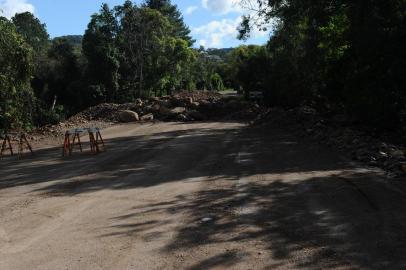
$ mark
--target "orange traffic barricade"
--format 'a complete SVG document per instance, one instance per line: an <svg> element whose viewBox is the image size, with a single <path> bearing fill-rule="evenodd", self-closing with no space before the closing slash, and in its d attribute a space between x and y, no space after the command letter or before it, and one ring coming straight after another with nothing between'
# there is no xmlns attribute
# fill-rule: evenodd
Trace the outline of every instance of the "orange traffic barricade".
<svg viewBox="0 0 406 270"><path fill-rule="evenodd" d="M105 151L105 146L104 141L101 135L100 129L98 128L90 128L88 129L87 129L89 134L89 138L91 150L92 153L96 154L102 151L102 150Z"/></svg>
<svg viewBox="0 0 406 270"><path fill-rule="evenodd" d="M68 156L72 155L73 149L76 146L74 145L78 145L81 153L82 151L83 153L82 143L81 145L80 135L86 130L82 129L72 129L74 130L69 130L65 132L65 136L63 146L63 151L62 156Z"/></svg>
<svg viewBox="0 0 406 270"><path fill-rule="evenodd" d="M80 137L83 133L87 131L89 136L90 149L92 154L97 154L101 152L101 151L105 151L105 144L103 139L99 128L86 128L82 129L78 129L70 130L66 131L63 145L63 149L62 156L68 156L72 155L73 149L77 144L81 152L83 152L83 149Z"/></svg>

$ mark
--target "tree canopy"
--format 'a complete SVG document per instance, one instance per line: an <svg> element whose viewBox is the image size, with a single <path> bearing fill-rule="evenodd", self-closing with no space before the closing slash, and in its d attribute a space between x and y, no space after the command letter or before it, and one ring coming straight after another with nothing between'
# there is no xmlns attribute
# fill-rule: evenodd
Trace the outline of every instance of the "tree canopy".
<svg viewBox="0 0 406 270"><path fill-rule="evenodd" d="M176 5L171 4L171 0L145 0L144 6L158 11L169 20L172 27L172 34L174 37L183 39L188 42L188 46L192 46L195 41L190 35L191 32L188 26L184 22L181 12L178 9Z"/></svg>

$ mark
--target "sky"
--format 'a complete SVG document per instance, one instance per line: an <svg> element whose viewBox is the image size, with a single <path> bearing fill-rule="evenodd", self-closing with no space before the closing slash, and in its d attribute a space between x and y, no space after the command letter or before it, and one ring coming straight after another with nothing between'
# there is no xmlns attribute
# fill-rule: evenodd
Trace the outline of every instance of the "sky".
<svg viewBox="0 0 406 270"><path fill-rule="evenodd" d="M248 12L242 9L236 2L238 0L172 0L172 3L177 5L184 17L185 22L191 29L193 37L196 41L195 47L202 45L207 48L224 48L233 47L243 44L265 44L269 37L269 33L254 31L251 38L244 43L236 38L237 34L237 27L241 20L241 15ZM84 32L92 14L98 11L103 2L109 4L111 7L122 4L125 0L0 0L0 14L5 17L10 18L16 13L27 11L34 13L41 21L47 25L47 29L51 37L55 37L65 35L82 35Z"/></svg>

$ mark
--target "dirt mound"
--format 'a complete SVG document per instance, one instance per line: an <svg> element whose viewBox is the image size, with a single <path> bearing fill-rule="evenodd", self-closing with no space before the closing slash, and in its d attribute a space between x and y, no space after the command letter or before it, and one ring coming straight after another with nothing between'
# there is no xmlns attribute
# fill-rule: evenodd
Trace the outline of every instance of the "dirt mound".
<svg viewBox="0 0 406 270"><path fill-rule="evenodd" d="M32 138L41 140L46 137L59 137L63 136L66 130L76 128L98 127L104 128L124 121L120 115L123 111L132 112L139 116L140 121L176 121L183 122L213 120L223 120L244 121L249 122L255 119L266 111L266 109L254 102L246 101L240 97L225 97L218 93L203 91L197 91L195 92L181 92L171 96L157 97L145 99L138 99L131 103L120 104L106 103L91 107L83 111L56 125L50 125L39 128L33 132Z"/></svg>
<svg viewBox="0 0 406 270"><path fill-rule="evenodd" d="M131 110L135 104L120 104L108 103L105 103L89 108L69 118L67 122L78 123L95 120L100 121L119 122L119 117L118 112L124 110Z"/></svg>
<svg viewBox="0 0 406 270"><path fill-rule="evenodd" d="M254 119L257 115L263 111L263 108L253 102L246 101L239 97L229 98L224 98L221 94L210 92L202 91L200 92L184 92L178 93L172 96L165 96L160 98L138 99L133 103L119 104L106 103L91 107L67 120L66 123L80 124L92 121L120 122L119 111L132 111L136 113L144 120L143 116L152 114L154 116L146 119L155 119L163 121L192 121L207 120L211 119L216 120L223 119L244 120L248 121Z"/></svg>

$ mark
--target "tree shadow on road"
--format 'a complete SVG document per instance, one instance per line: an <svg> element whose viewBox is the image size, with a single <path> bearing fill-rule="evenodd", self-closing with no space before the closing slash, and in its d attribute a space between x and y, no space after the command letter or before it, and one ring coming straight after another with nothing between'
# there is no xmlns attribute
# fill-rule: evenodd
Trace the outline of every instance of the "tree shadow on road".
<svg viewBox="0 0 406 270"><path fill-rule="evenodd" d="M177 233L172 242L161 251L165 253L172 253L177 251L192 252L194 248L210 247L217 244L252 246L262 247L270 253L270 269L345 269L406 269L406 220L405 209L406 197L402 194L389 189L379 182L370 182L370 175L361 174L343 176L335 175L294 182L278 181L269 182L265 179L258 183L244 184L238 191L234 188L213 188L155 206L148 205L134 210L134 214L119 218L126 220L137 219L142 211L147 208L149 213L182 213L188 217L184 226L178 228ZM224 256L217 253L195 265L189 269L209 269L214 265L228 267L243 259L237 253L232 256ZM245 251L255 257L251 249Z"/></svg>
<svg viewBox="0 0 406 270"><path fill-rule="evenodd" d="M261 260L270 269L406 269L406 194L384 181L378 171L354 167L324 155L324 151L311 148L306 149L280 134L273 135L272 143L256 144L257 135L244 133L238 140L239 143L246 140L249 147L240 148L240 156L225 156L221 164L212 171L206 189L173 200L134 208L132 214L116 218L123 220L130 221L145 213L166 214L182 213L187 219L177 232L171 243L162 249L163 253L189 252L204 247L210 248L214 245L234 246L240 244L254 260ZM218 251L196 264L192 265L189 269L208 269L221 266L228 268L244 260L244 256L235 251L227 251L233 253L233 257ZM270 256L265 258L248 249L249 246L263 247ZM307 160L296 156L296 150L309 154ZM231 165L234 161L240 165L238 170ZM285 163L287 158L291 158L289 164Z"/></svg>

